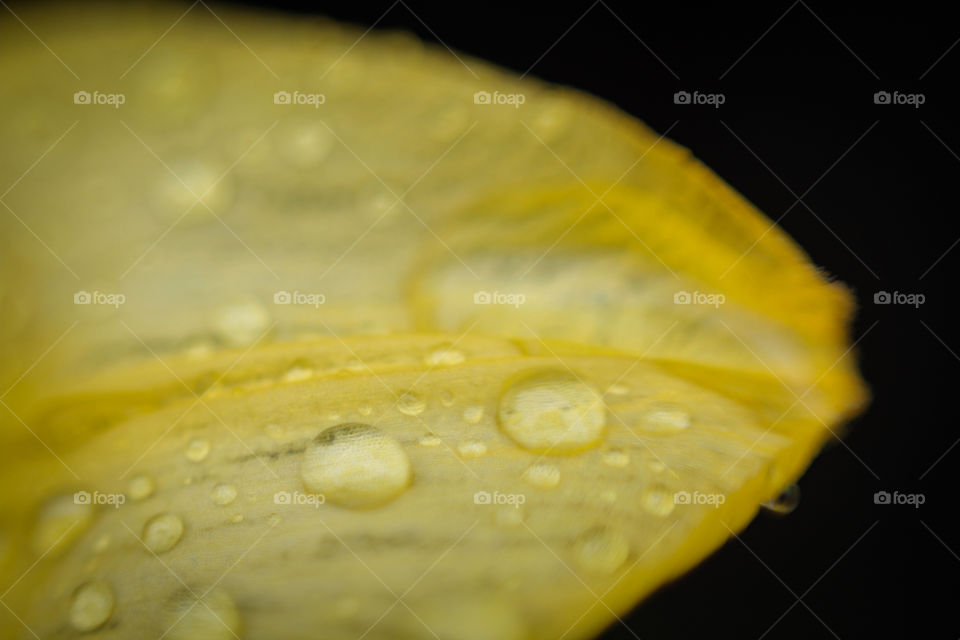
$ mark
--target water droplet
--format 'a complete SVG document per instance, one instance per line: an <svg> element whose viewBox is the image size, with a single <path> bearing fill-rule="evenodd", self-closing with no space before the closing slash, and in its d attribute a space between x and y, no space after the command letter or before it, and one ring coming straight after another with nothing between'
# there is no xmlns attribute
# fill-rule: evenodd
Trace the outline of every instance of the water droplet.
<svg viewBox="0 0 960 640"><path fill-rule="evenodd" d="M127 491L131 499L135 501L140 501L150 497L154 493L156 485L153 479L144 475L133 476L128 484Z"/></svg>
<svg viewBox="0 0 960 640"><path fill-rule="evenodd" d="M426 407L425 401L419 396L410 391L407 391L400 394L397 403L397 407L400 412L406 415L415 417L423 413Z"/></svg>
<svg viewBox="0 0 960 640"><path fill-rule="evenodd" d="M97 553L101 553L105 551L109 548L111 541L111 536L108 534L103 534L96 540L93 546L93 550Z"/></svg>
<svg viewBox="0 0 960 640"><path fill-rule="evenodd" d="M57 496L48 501L40 508L31 540L31 547L39 555L47 554L55 556L64 550L84 533L93 521L95 511L89 502L78 503L73 494Z"/></svg>
<svg viewBox="0 0 960 640"><path fill-rule="evenodd" d="M214 320L214 328L221 339L229 345L239 347L248 346L262 337L270 326L270 316L268 312L262 305L252 302L244 302L224 306L219 310Z"/></svg>
<svg viewBox="0 0 960 640"><path fill-rule="evenodd" d="M658 460L652 460L647 465L650 470L655 473L660 473L664 472L667 468L665 464Z"/></svg>
<svg viewBox="0 0 960 640"><path fill-rule="evenodd" d="M640 500L642 507L649 513L660 517L664 517L670 514L674 509L675 503L673 494L664 487L655 485L642 492Z"/></svg>
<svg viewBox="0 0 960 640"><path fill-rule="evenodd" d="M173 172L164 173L154 188L154 197L150 199L151 208L160 216L171 221L178 220L189 211L188 219L203 220L213 220L211 211L219 216L224 214L232 203L235 190L232 178L208 163L191 159L182 161L174 160L170 165Z"/></svg>
<svg viewBox="0 0 960 640"><path fill-rule="evenodd" d="M282 522L282 517L278 514L275 513L268 516L267 521L270 526L276 526Z"/></svg>
<svg viewBox="0 0 960 640"><path fill-rule="evenodd" d="M480 593L446 593L415 601L411 609L416 611L416 618L410 621L411 629L402 633L398 633L396 637L413 638L424 637L424 629L430 629L426 637L447 640L521 640L532 637L519 614L509 602L499 597Z"/></svg>
<svg viewBox="0 0 960 640"><path fill-rule="evenodd" d="M441 347L428 354L425 358L425 363L429 366L453 366L461 363L465 361L466 357L464 353L451 347Z"/></svg>
<svg viewBox="0 0 960 640"><path fill-rule="evenodd" d="M484 408L481 406L475 405L466 408L463 413L463 420L469 424L477 424L482 420L484 413Z"/></svg>
<svg viewBox="0 0 960 640"><path fill-rule="evenodd" d="M502 428L513 440L526 449L541 453L561 454L579 451L595 445L602 437L606 419L606 410L598 394L589 386L567 372L551 371L526 376L511 384L504 392L500 400L499 419Z"/></svg>
<svg viewBox="0 0 960 640"><path fill-rule="evenodd" d="M470 442L465 442L458 445L458 451L461 457L468 458L483 457L487 452L487 446L481 442L472 441Z"/></svg>
<svg viewBox="0 0 960 640"><path fill-rule="evenodd" d="M433 435L429 435L421 438L418 443L420 446L429 447L434 447L438 446L442 444L442 440L438 437Z"/></svg>
<svg viewBox="0 0 960 640"><path fill-rule="evenodd" d="M224 506L232 503L237 497L238 493L235 486L228 484L218 484L213 489L211 493L211 499L218 505Z"/></svg>
<svg viewBox="0 0 960 640"><path fill-rule="evenodd" d="M180 540L184 531L184 525L180 517L170 514L162 514L149 519L145 525L143 533L143 542L150 551L157 554L168 551L174 547Z"/></svg>
<svg viewBox="0 0 960 640"><path fill-rule="evenodd" d="M789 486L778 496L774 500L761 504L764 508L776 514L785 515L791 513L797 508L800 498L800 490L798 485L794 484Z"/></svg>
<svg viewBox="0 0 960 640"><path fill-rule="evenodd" d="M314 370L309 365L303 364L294 364L283 374L283 381L288 382L298 382L311 379L314 375Z"/></svg>
<svg viewBox="0 0 960 640"><path fill-rule="evenodd" d="M628 557L630 549L629 542L623 534L612 528L603 526L590 529L579 538L576 545L576 557L580 566L589 571L607 574L612 573L622 566Z"/></svg>
<svg viewBox="0 0 960 640"><path fill-rule="evenodd" d="M620 384L614 384L607 388L606 394L610 395L619 396L624 396L629 393L629 389L627 386Z"/></svg>
<svg viewBox="0 0 960 640"><path fill-rule="evenodd" d="M238 513L238 514L233 515L231 518L231 522L235 524L237 524L243 521L244 520L244 516L243 515Z"/></svg>
<svg viewBox="0 0 960 640"><path fill-rule="evenodd" d="M235 640L241 636L242 624L239 611L235 603L228 593L217 586L199 598L190 593L184 593L175 599L170 609L167 637L171 640Z"/></svg>
<svg viewBox="0 0 960 640"><path fill-rule="evenodd" d="M301 471L304 484L312 491L323 494L330 502L348 507L368 507L385 502L396 497L411 483L413 474L409 458L400 443L376 427L358 423L347 423L328 428L319 435L305 453Z"/></svg>
<svg viewBox="0 0 960 640"><path fill-rule="evenodd" d="M445 407L450 407L454 404L455 400L454 395L448 390L444 390L440 396L441 400L441 404Z"/></svg>
<svg viewBox="0 0 960 640"><path fill-rule="evenodd" d="M604 502L611 504L615 503L618 499L618 495L616 491L612 490L605 490L600 493L600 499Z"/></svg>
<svg viewBox="0 0 960 640"><path fill-rule="evenodd" d="M365 417L371 415L372 411L372 407L371 407L367 405L366 405L359 407L358 412L360 415Z"/></svg>
<svg viewBox="0 0 960 640"><path fill-rule="evenodd" d="M270 438L275 440L279 440L283 438L284 434L284 429L278 425L272 423L265 426L265 431Z"/></svg>
<svg viewBox="0 0 960 640"><path fill-rule="evenodd" d="M308 168L316 165L323 161L331 152L335 143L335 139L328 128L318 122L302 121L290 126L284 126L276 137L277 145L277 152L286 163L297 168Z"/></svg>
<svg viewBox="0 0 960 640"><path fill-rule="evenodd" d="M69 612L69 619L72 626L77 630L83 632L92 631L100 627L108 621L112 614L115 602L113 590L108 584L102 581L93 581L81 585L72 595Z"/></svg>
<svg viewBox="0 0 960 640"><path fill-rule="evenodd" d="M678 406L667 403L658 403L645 413L641 420L641 426L647 430L671 432L684 430L691 425L691 417L689 413Z"/></svg>
<svg viewBox="0 0 960 640"><path fill-rule="evenodd" d="M541 488L552 488L559 485L561 478L561 473L559 468L553 465L545 464L537 464L530 467L524 472L523 476L525 480L534 485Z"/></svg>
<svg viewBox="0 0 960 640"><path fill-rule="evenodd" d="M622 451L618 450L612 450L604 454L603 460L606 465L617 468L622 468L627 466L630 461L629 455Z"/></svg>
<svg viewBox="0 0 960 640"><path fill-rule="evenodd" d="M494 512L494 521L497 525L509 528L513 528L521 525L523 521L523 507L519 506L499 506Z"/></svg>
<svg viewBox="0 0 960 640"><path fill-rule="evenodd" d="M195 462L200 462L206 459L210 451L210 444L207 440L199 439L195 439L189 443L185 454L188 460Z"/></svg>

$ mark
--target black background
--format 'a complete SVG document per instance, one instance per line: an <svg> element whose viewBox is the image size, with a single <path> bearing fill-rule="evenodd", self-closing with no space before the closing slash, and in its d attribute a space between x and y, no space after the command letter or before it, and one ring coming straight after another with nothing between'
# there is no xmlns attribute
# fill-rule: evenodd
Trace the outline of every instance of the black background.
<svg viewBox="0 0 960 640"><path fill-rule="evenodd" d="M952 401L960 367L960 343L947 316L960 248L949 251L960 236L954 193L960 171L956 84L960 62L960 31L947 4L776 2L738 7L724 2L702 7L668 2L594 2L560 4L428 3L408 0L395 3L242 2L324 15L365 26L402 29L516 71L585 90L616 105L680 142L781 225L823 268L853 288L861 305L853 330L873 397L871 408L851 425L844 443L828 447L801 480L802 502L790 516L761 515L745 532L676 583L668 585L607 632L604 639L625 638L954 638L960 637L960 617L953 614L960 589L960 539L951 515L955 502L953 475L960 458L955 412L936 410ZM727 101L720 107L673 104L675 91L722 92ZM927 501L920 507L873 504L875 491L922 493ZM922 307L873 304L875 291L925 294ZM923 106L873 104L875 91L924 94Z"/></svg>

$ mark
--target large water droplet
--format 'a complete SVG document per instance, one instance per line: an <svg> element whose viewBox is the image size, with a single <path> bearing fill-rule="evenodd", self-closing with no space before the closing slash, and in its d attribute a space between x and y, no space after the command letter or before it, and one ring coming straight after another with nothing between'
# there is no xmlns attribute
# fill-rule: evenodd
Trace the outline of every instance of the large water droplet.
<svg viewBox="0 0 960 640"><path fill-rule="evenodd" d="M157 554L171 550L179 541L184 531L184 524L178 516L170 514L160 514L148 520L144 527L143 536L143 543L150 551Z"/></svg>
<svg viewBox="0 0 960 640"><path fill-rule="evenodd" d="M115 601L113 590L107 583L100 581L94 581L82 585L74 592L70 602L69 619L72 626L79 631L84 632L92 631L100 627L108 621L112 614Z"/></svg>
<svg viewBox="0 0 960 640"><path fill-rule="evenodd" d="M406 415L414 417L423 413L426 407L425 401L418 395L410 391L402 392L397 401L397 407L400 412Z"/></svg>
<svg viewBox="0 0 960 640"><path fill-rule="evenodd" d="M48 501L40 508L31 540L31 547L39 555L47 554L53 556L59 554L82 535L92 523L95 511L87 499L86 503L71 494L58 496Z"/></svg>
<svg viewBox="0 0 960 640"><path fill-rule="evenodd" d="M608 574L612 573L622 566L629 555L630 548L628 539L620 532L612 528L603 526L590 529L581 536L576 545L576 557L580 566L589 571Z"/></svg>
<svg viewBox="0 0 960 640"><path fill-rule="evenodd" d="M319 435L305 453L301 471L303 481L307 488L326 497L330 502L349 507L368 507L383 503L397 496L411 483L413 474L410 460L400 443L376 427L358 423L347 423L328 428Z"/></svg>
<svg viewBox="0 0 960 640"><path fill-rule="evenodd" d="M606 411L598 393L569 372L549 371L526 376L516 381L507 388L501 397L499 407L499 420L502 428L513 440L526 449L540 453L563 454L582 450L597 444L602 437L606 419Z"/></svg>
<svg viewBox="0 0 960 640"><path fill-rule="evenodd" d="M798 485L794 484L788 487L778 496L773 500L760 505L769 511L782 515L788 514L794 511L798 506L800 499L800 490Z"/></svg>
<svg viewBox="0 0 960 640"><path fill-rule="evenodd" d="M170 609L167 638L171 640L235 640L242 635L242 623L239 611L235 603L228 593L217 587L202 595L199 598L189 593L183 594L175 599Z"/></svg>

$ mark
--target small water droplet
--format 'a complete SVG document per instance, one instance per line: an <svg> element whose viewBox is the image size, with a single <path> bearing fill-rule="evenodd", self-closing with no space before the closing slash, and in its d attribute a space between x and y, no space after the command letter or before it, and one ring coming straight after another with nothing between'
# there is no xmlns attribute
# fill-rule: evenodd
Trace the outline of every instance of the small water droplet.
<svg viewBox="0 0 960 640"><path fill-rule="evenodd" d="M600 499L604 502L611 504L615 503L618 499L618 495L616 491L612 490L605 490L600 493Z"/></svg>
<svg viewBox="0 0 960 640"><path fill-rule="evenodd" d="M268 312L262 305L252 302L244 302L224 306L218 312L214 320L214 328L221 339L230 346L242 347L250 345L263 336L270 324L270 316Z"/></svg>
<svg viewBox="0 0 960 640"><path fill-rule="evenodd" d="M607 388L609 389L605 392L609 395L618 396L626 396L629 392L629 388L622 384L614 384Z"/></svg>
<svg viewBox="0 0 960 640"><path fill-rule="evenodd" d="M101 553L105 551L109 548L111 541L111 536L108 534L103 534L96 540L93 546L93 550L97 553Z"/></svg>
<svg viewBox="0 0 960 640"><path fill-rule="evenodd" d="M428 354L425 358L425 364L429 366L453 366L461 363L465 361L466 357L464 353L451 347L441 347Z"/></svg>
<svg viewBox="0 0 960 640"><path fill-rule="evenodd" d="M243 521L244 520L244 516L243 515L238 513L238 514L233 515L231 518L231 522L235 524L237 524Z"/></svg>
<svg viewBox="0 0 960 640"><path fill-rule="evenodd" d="M629 455L620 450L612 450L604 454L603 460L606 465L617 468L622 468L627 466L630 461Z"/></svg>
<svg viewBox="0 0 960 640"><path fill-rule="evenodd" d="M201 462L206 459L210 451L210 445L209 441L201 439L195 439L189 443L185 454L188 460L195 462Z"/></svg>
<svg viewBox="0 0 960 640"><path fill-rule="evenodd" d="M171 640L235 640L241 636L242 623L239 611L231 596L218 586L198 598L191 593L184 593L175 598L170 608L167 637Z"/></svg>
<svg viewBox="0 0 960 640"><path fill-rule="evenodd" d="M667 468L665 464L658 460L651 460L647 465L650 470L655 473L660 473L664 472Z"/></svg>
<svg viewBox="0 0 960 640"><path fill-rule="evenodd" d="M524 472L523 476L525 480L534 485L541 488L552 488L559 485L561 478L561 473L559 468L553 465L545 464L537 464L530 467Z"/></svg>
<svg viewBox="0 0 960 640"><path fill-rule="evenodd" d="M275 513L270 515L267 519L268 524L271 526L275 526L281 523L283 518L278 514Z"/></svg>
<svg viewBox="0 0 960 640"><path fill-rule="evenodd" d="M144 475L133 476L128 484L127 492L131 499L135 501L140 501L148 498L154 493L156 485L154 481L151 477Z"/></svg>
<svg viewBox="0 0 960 640"><path fill-rule="evenodd" d="M400 394L397 403L397 407L400 412L406 415L414 417L423 413L426 407L425 401L418 395L410 391L407 391Z"/></svg>
<svg viewBox="0 0 960 640"><path fill-rule="evenodd" d="M683 430L689 427L691 423L691 417L689 413L676 405L665 403L658 403L645 413L641 420L641 426L645 429L653 431L673 432Z"/></svg>
<svg viewBox="0 0 960 640"><path fill-rule="evenodd" d="M445 390L440 394L441 404L445 407L450 407L454 405L455 399L453 394L449 390Z"/></svg>
<svg viewBox="0 0 960 640"><path fill-rule="evenodd" d="M483 457L487 452L487 446L481 442L472 441L470 442L465 442L458 445L458 451L461 457L468 458Z"/></svg>
<svg viewBox="0 0 960 640"><path fill-rule="evenodd" d="M49 500L40 508L31 540L31 548L39 555L58 555L82 535L92 523L95 511L89 502L78 502L73 494L57 496Z"/></svg>
<svg viewBox="0 0 960 640"><path fill-rule="evenodd" d="M72 626L77 630L83 632L93 631L106 623L111 616L114 608L115 600L112 588L106 583L102 581L93 581L81 585L72 595L69 612L69 619Z"/></svg>
<svg viewBox="0 0 960 640"><path fill-rule="evenodd" d="M360 415L365 417L371 415L372 411L372 407L371 407L367 405L363 405L357 410Z"/></svg>
<svg viewBox="0 0 960 640"><path fill-rule="evenodd" d="M314 370L308 365L300 363L297 363L288 368L283 377L283 381L288 382L298 382L311 379L314 375Z"/></svg>
<svg viewBox="0 0 960 640"><path fill-rule="evenodd" d="M535 452L557 454L576 452L590 447L598 443L602 437L606 421L606 409L595 390L570 373L561 371L551 371L528 375L516 381L507 388L501 397L499 407L499 420L502 428L514 441L524 448Z"/></svg>
<svg viewBox="0 0 960 640"><path fill-rule="evenodd" d="M463 420L469 424L477 424L482 420L484 413L484 407L477 405L473 405L465 409L463 413Z"/></svg>
<svg viewBox="0 0 960 640"><path fill-rule="evenodd" d="M765 509L776 514L785 515L794 511L798 506L800 499L800 490L798 485L794 484L789 486L779 495L774 500L761 504Z"/></svg>
<svg viewBox="0 0 960 640"><path fill-rule="evenodd" d="M576 546L576 556L579 564L586 570L599 573L609 574L621 567L629 556L630 547L628 539L619 531L609 527L601 526L588 530L578 540Z"/></svg>
<svg viewBox="0 0 960 640"><path fill-rule="evenodd" d="M643 508L649 513L660 517L664 517L670 514L674 509L675 503L673 494L664 487L659 485L655 485L642 492L640 500Z"/></svg>
<svg viewBox="0 0 960 640"><path fill-rule="evenodd" d="M150 551L157 554L168 551L174 547L180 540L184 531L184 525L180 517L170 514L159 514L146 522L143 533L143 542Z"/></svg>
<svg viewBox="0 0 960 640"><path fill-rule="evenodd" d="M329 155L335 145L336 140L330 131L320 123L304 120L281 128L276 137L277 144L276 148L283 161L296 168L306 169L318 165Z"/></svg>
<svg viewBox="0 0 960 640"><path fill-rule="evenodd" d="M494 514L494 521L497 525L509 528L519 527L523 521L523 507L519 505L513 506L505 505L496 507Z"/></svg>
<svg viewBox="0 0 960 640"><path fill-rule="evenodd" d="M236 487L234 485L226 484L218 484L213 489L211 493L211 499L218 505L225 506L234 502L238 494Z"/></svg>
<svg viewBox="0 0 960 640"><path fill-rule="evenodd" d="M407 488L412 480L413 473L409 458L399 442L376 427L358 423L347 423L328 428L319 435L305 453L301 469L302 478L307 488L324 496L333 503L349 507L370 507L393 499Z"/></svg>
<svg viewBox="0 0 960 640"><path fill-rule="evenodd" d="M442 445L442 440L438 437L434 435L429 435L421 438L418 443L420 446L429 447L436 447Z"/></svg>
<svg viewBox="0 0 960 640"><path fill-rule="evenodd" d="M283 438L284 434L284 429L278 425L272 423L265 426L265 431L270 438L275 440L279 440Z"/></svg>

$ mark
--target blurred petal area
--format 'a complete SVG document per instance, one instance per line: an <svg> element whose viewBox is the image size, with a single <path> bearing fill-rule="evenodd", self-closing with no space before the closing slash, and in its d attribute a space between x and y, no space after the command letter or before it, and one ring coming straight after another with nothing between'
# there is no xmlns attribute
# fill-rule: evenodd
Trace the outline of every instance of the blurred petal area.
<svg viewBox="0 0 960 640"><path fill-rule="evenodd" d="M317 638L591 638L653 590L697 564L799 477L814 456L867 401L847 335L853 297L817 269L787 235L686 151L595 97L516 75L401 33L362 30L317 19L186 3L13 4L0 18L0 351L0 636L7 638Z"/></svg>

